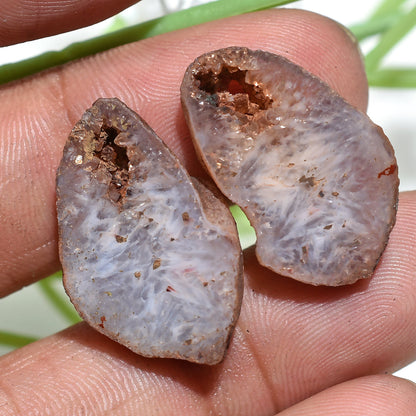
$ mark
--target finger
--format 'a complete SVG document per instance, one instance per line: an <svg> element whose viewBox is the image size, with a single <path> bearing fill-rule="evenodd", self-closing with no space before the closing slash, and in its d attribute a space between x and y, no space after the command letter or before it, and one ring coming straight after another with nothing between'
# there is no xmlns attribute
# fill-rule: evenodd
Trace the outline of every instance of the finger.
<svg viewBox="0 0 416 416"><path fill-rule="evenodd" d="M85 0L67 0L58 2L53 0L2 0L2 6L0 12L0 47L40 38L61 33L93 24L105 19L121 11L131 5L137 2L137 0L120 0L116 2L109 0L101 0L97 1Z"/></svg>
<svg viewBox="0 0 416 416"><path fill-rule="evenodd" d="M346 382L328 389L280 413L279 416L316 416L314 415L327 416L333 415L342 416L394 416L398 415L405 416L410 416L414 415L416 406L416 387L413 383L396 377L388 376L370 376Z"/></svg>
<svg viewBox="0 0 416 416"><path fill-rule="evenodd" d="M344 30L334 22L314 14L289 10L271 10L214 22L124 46L4 87L0 91L0 101L8 104L0 107L0 153L2 157L0 168L0 186L2 194L0 223L2 234L0 245L0 297L58 269L55 208L55 172L61 156L64 143L73 125L97 97L119 97L142 115L185 164L192 174L200 173L180 106L179 87L185 69L195 57L209 50L236 44L267 50L282 54L329 82L331 86L353 104L364 110L367 102L367 86L362 62L355 44Z"/></svg>
<svg viewBox="0 0 416 416"><path fill-rule="evenodd" d="M67 414L89 413L130 415L156 413L155 406L160 415L180 414L185 415L267 415L276 413L338 383L365 375L391 371L413 359L416 355L415 290L416 193L402 194L397 227L391 236L391 241L374 277L369 281L343 288L316 288L267 273L252 259L247 261L245 293L240 317L224 363L214 367L200 366L177 360L147 359L134 354L83 324L74 327L0 358L0 381L5 409L17 409L23 414L63 414L57 409L68 409Z"/></svg>

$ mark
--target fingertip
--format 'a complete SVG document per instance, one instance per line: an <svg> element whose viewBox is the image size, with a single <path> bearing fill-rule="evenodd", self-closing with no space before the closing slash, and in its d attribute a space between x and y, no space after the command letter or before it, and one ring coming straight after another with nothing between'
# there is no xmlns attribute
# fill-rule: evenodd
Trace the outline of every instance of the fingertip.
<svg viewBox="0 0 416 416"><path fill-rule="evenodd" d="M397 415L408 416L414 415L414 411L416 404L416 385L410 381L389 375L373 375L352 380L339 384L321 392L278 414L282 416L310 416L318 414L323 416L327 415L350 416L348 415L363 416L393 416Z"/></svg>
<svg viewBox="0 0 416 416"><path fill-rule="evenodd" d="M0 12L0 18L2 23L0 26L0 46L5 46L36 39L61 33L93 24L105 19L121 11L136 2L135 0L120 0L116 2L109 0L88 1L72 0L61 1L59 2L52 0L3 0Z"/></svg>

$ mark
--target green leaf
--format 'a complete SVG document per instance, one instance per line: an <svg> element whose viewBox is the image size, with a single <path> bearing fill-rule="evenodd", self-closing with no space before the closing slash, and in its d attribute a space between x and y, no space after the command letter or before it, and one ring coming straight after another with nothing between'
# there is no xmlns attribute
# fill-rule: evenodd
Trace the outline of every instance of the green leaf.
<svg viewBox="0 0 416 416"><path fill-rule="evenodd" d="M400 10L407 0L382 0L377 6L377 7L371 16L370 19L371 20L377 19L381 17L386 17L392 14L397 14Z"/></svg>
<svg viewBox="0 0 416 416"><path fill-rule="evenodd" d="M58 312L67 320L69 324L75 324L81 320L79 316L74 308L66 296L62 296L54 287L55 282L57 273L38 282L39 287L47 298L55 307Z"/></svg>
<svg viewBox="0 0 416 416"><path fill-rule="evenodd" d="M241 247L244 249L255 244L256 240L256 236L254 228L251 225L245 214L238 205L234 205L229 208L233 216L236 223L239 236L240 240Z"/></svg>
<svg viewBox="0 0 416 416"><path fill-rule="evenodd" d="M381 36L380 40L376 46L367 55L365 60L367 73L370 77L374 75L373 73L377 70L386 54L416 25L416 5L413 9L399 18L395 24Z"/></svg>
<svg viewBox="0 0 416 416"><path fill-rule="evenodd" d="M402 6L406 3L407 0L384 0L379 3L369 18L363 22L350 26L351 30L359 41L371 36L382 33L391 28L405 13Z"/></svg>
<svg viewBox="0 0 416 416"><path fill-rule="evenodd" d="M392 13L386 16L382 16L375 18L370 19L360 23L349 26L351 31L357 39L360 42L369 37L380 34L384 33L397 23L397 21L404 15L397 11L396 13Z"/></svg>
<svg viewBox="0 0 416 416"><path fill-rule="evenodd" d="M48 52L39 56L15 63L0 66L0 84L4 84L64 63L100 52L125 44L172 31L211 21L227 17L256 11L291 3L298 0L217 0L217 1L197 6L129 27L92 39L72 44L61 51Z"/></svg>
<svg viewBox="0 0 416 416"><path fill-rule="evenodd" d="M109 33L117 31L122 29L126 27L127 25L126 20L122 17L119 15L115 15L111 21L111 25L105 30L105 33Z"/></svg>
<svg viewBox="0 0 416 416"><path fill-rule="evenodd" d="M416 88L416 69L392 68L387 68L385 69L381 69L372 73L368 77L369 85L376 87L399 88Z"/></svg>
<svg viewBox="0 0 416 416"><path fill-rule="evenodd" d="M0 331L0 343L1 345L5 345L16 348L20 348L21 347L37 340L38 338L31 336L19 334L14 333L6 331Z"/></svg>

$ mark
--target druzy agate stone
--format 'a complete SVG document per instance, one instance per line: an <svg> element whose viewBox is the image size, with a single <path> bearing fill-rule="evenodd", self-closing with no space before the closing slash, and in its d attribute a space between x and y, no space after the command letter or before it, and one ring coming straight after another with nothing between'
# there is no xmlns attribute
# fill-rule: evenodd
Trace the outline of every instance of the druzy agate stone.
<svg viewBox="0 0 416 416"><path fill-rule="evenodd" d="M320 80L285 58L266 52L237 47L232 47L207 53L197 58L187 69L181 88L181 97L184 111L197 151L206 168L224 195L243 209L257 233L256 253L261 264L280 274L309 284L334 286L352 283L359 279L371 276L384 249L395 220L398 194L397 164L392 147L381 128L373 124L367 116L349 104Z"/></svg>
<svg viewBox="0 0 416 416"><path fill-rule="evenodd" d="M57 207L60 241L59 245L65 288L78 312L95 329L143 356L178 358L205 364L216 364L222 360L239 313L242 295L242 272L241 251L234 222L226 206L205 187L189 176L172 153L140 117L117 99L99 99L83 116L73 129L67 141L57 175Z"/></svg>

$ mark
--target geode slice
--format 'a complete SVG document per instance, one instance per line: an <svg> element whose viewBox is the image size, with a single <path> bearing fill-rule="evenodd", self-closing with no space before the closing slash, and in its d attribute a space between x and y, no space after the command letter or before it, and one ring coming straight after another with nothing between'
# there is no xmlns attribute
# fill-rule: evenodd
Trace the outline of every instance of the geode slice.
<svg viewBox="0 0 416 416"><path fill-rule="evenodd" d="M233 47L203 54L188 67L181 88L181 95L184 112L196 147L207 169L224 195L243 209L256 231L257 237L256 253L260 263L280 274L311 284L333 286L351 283L371 275L386 244L395 219L398 191L397 165L392 147L380 128L372 123L367 116L351 106L319 79L282 57L266 52Z"/></svg>
<svg viewBox="0 0 416 416"><path fill-rule="evenodd" d="M239 314L242 296L242 272L241 251L234 222L226 206L201 184L191 179L175 157L142 119L117 99L99 99L74 127L65 146L63 157L57 173L57 206L60 240L60 254L63 270L65 288L78 312L95 329L143 356L180 358L194 362L213 365L222 360L231 334Z"/></svg>

